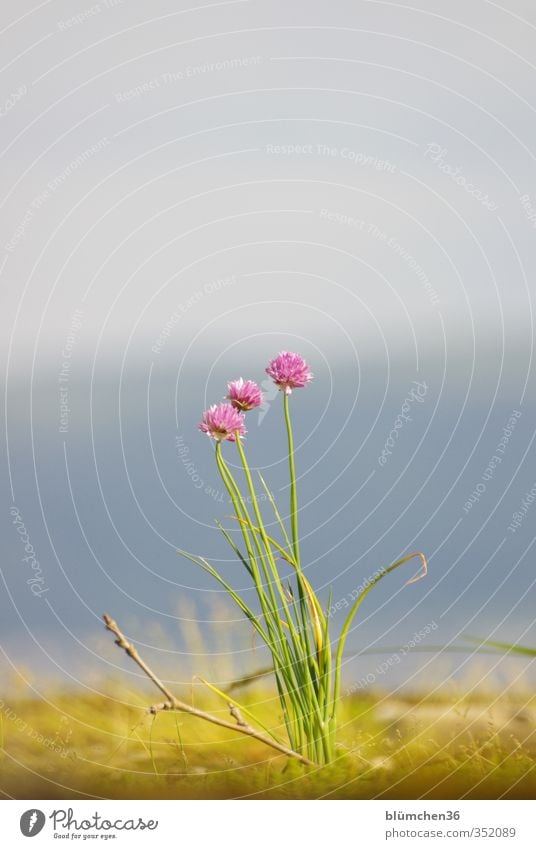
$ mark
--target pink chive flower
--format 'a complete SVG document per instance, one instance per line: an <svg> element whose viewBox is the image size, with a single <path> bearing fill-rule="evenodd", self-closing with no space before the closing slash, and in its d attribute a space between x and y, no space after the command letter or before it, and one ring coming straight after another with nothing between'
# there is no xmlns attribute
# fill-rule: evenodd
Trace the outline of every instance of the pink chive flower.
<svg viewBox="0 0 536 849"><path fill-rule="evenodd" d="M218 405L213 405L203 413L202 420L198 427L204 433L220 442L226 440L235 442L235 435L237 431L240 437L246 433L244 422L244 414L238 411L229 404L223 403Z"/></svg>
<svg viewBox="0 0 536 849"><path fill-rule="evenodd" d="M265 370L267 374L271 377L279 388L284 391L287 395L291 393L293 388L303 388L313 377L306 362L299 354L283 351L276 358L271 361L269 365Z"/></svg>
<svg viewBox="0 0 536 849"><path fill-rule="evenodd" d="M263 395L257 384L251 380L245 380L239 377L239 379L228 383L228 387L229 393L226 397L231 401L231 405L238 410L244 412L252 409L261 405L263 401Z"/></svg>

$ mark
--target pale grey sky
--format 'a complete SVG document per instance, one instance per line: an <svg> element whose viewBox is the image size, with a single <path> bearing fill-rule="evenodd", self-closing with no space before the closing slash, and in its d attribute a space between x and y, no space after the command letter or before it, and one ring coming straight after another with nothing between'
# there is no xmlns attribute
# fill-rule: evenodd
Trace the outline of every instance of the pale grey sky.
<svg viewBox="0 0 536 849"><path fill-rule="evenodd" d="M437 617L447 640L465 626L515 640L532 620L531 526L506 530L534 478L534 391L533 340L536 214L536 15L532 1L418 0L412 4L382 0L186 2L118 0L4 1L0 13L0 349L5 370L7 440L1 463L8 496L22 511L54 591L40 608L26 590L13 528L6 528L10 610L3 627L13 635L36 628L43 647L67 626L84 642L99 626L101 599L110 597L119 612L172 620L178 609L168 583L176 580L188 599L204 598L191 571L177 567L172 547L185 539L195 549L197 534L221 558L214 536L203 532L220 514L211 455L195 429L203 404L222 398L228 377L261 377L268 358L283 347L303 351L316 375L314 385L296 399L304 532L315 580L343 595L376 566L412 545L431 553L431 578L422 595L392 596L392 618L367 624L367 639L393 640ZM270 467L275 487L286 496L275 404L260 427L252 425L248 442L256 463ZM430 392L387 466L379 469L378 458L413 380L426 380ZM507 456L474 509L464 514L466 499L478 484L513 409L523 414ZM196 491L177 456L175 440L182 433L204 488Z"/></svg>

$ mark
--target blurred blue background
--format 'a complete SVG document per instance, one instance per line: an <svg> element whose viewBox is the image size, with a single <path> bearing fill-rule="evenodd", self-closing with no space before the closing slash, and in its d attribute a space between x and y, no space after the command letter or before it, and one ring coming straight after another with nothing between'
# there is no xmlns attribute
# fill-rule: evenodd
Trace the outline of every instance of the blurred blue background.
<svg viewBox="0 0 536 849"><path fill-rule="evenodd" d="M241 617L210 578L176 553L177 546L209 558L248 596L247 575L233 559L214 521L232 522L209 440L196 430L203 409L224 397L227 381L240 376L266 382L265 365L281 349L300 351L316 378L291 398L297 450L303 559L310 579L326 604L330 587L340 608L331 621L336 635L350 594L379 568L416 549L430 559L427 580L405 587L418 564L409 564L374 589L351 633L345 673L349 686L380 662L354 652L396 652L431 622L438 627L376 685L416 687L450 677L534 682L531 666L435 651L468 635L534 645L534 507L522 503L535 483L533 325L535 166L530 4L516 1L508 11L484 2L409 9L398 3L269 4L251 1L186 12L166 2L119 4L85 17L83 4L58 3L30 14L3 35L9 65L4 81L1 269L4 379L2 616L0 622L4 675L86 684L128 667L101 626L102 612L110 612L165 676L184 683L196 672L220 682L263 665L266 658ZM247 455L269 484L283 513L288 512L288 482L281 398L266 381L267 407L248 415ZM26 583L33 574L12 518L16 505L40 567L40 596ZM423 388L383 465L379 459L406 399L417 384ZM8 25L22 12L12 1L1 12ZM513 415L516 422L499 456L496 450ZM223 446L230 463L237 461L231 444Z"/></svg>

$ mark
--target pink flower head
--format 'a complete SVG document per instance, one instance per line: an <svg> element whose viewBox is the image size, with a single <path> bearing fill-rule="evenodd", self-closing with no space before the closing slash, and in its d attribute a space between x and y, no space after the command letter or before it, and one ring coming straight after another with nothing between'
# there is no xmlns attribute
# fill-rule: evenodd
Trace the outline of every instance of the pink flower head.
<svg viewBox="0 0 536 849"><path fill-rule="evenodd" d="M199 429L204 433L220 442L226 440L234 442L236 431L241 437L247 432L244 423L244 414L238 411L229 404L223 403L218 405L213 405L203 413L202 421L199 425Z"/></svg>
<svg viewBox="0 0 536 849"><path fill-rule="evenodd" d="M268 375L273 379L277 386L287 394L290 394L294 388L302 388L313 378L313 374L309 370L307 363L299 354L283 351L276 358L271 361L269 365L265 370Z"/></svg>
<svg viewBox="0 0 536 849"><path fill-rule="evenodd" d="M240 378L239 379L228 383L228 387L229 393L226 397L230 400L233 407L240 411L248 411L261 405L263 400L263 396L261 391L257 384L253 381Z"/></svg>

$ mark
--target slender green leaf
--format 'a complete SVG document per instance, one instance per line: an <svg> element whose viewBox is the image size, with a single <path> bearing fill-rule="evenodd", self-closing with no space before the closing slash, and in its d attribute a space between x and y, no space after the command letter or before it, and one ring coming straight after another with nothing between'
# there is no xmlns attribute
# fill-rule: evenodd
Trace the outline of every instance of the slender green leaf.
<svg viewBox="0 0 536 849"><path fill-rule="evenodd" d="M234 699L211 683L200 676L196 676L196 678L218 695L229 703L235 705L240 711L251 719L277 742L282 744L282 741L260 720L247 708L243 705L239 703Z"/></svg>

